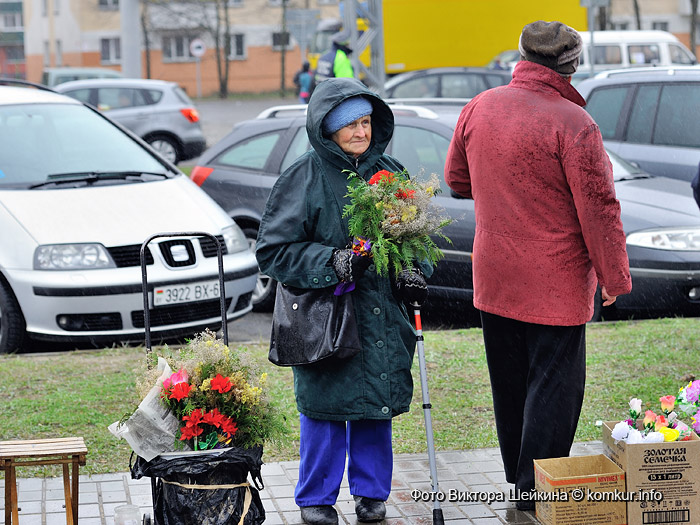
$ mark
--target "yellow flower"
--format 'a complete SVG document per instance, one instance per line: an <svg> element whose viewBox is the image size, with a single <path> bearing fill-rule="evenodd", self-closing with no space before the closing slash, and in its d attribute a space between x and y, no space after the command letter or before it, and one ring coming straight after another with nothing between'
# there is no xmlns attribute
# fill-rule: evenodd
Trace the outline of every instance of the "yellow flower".
<svg viewBox="0 0 700 525"><path fill-rule="evenodd" d="M679 437L680 433L678 430L672 428L666 427L662 427L656 430L664 435L664 441L669 442L677 441Z"/></svg>
<svg viewBox="0 0 700 525"><path fill-rule="evenodd" d="M208 378L204 380L200 388L201 391L205 391L210 390L210 388L211 378Z"/></svg>
<svg viewBox="0 0 700 525"><path fill-rule="evenodd" d="M206 341L206 346L209 347L213 346L214 344L211 340L207 340L209 341Z"/></svg>
<svg viewBox="0 0 700 525"><path fill-rule="evenodd" d="M404 209L401 215L401 221L404 222L408 222L412 220L416 217L417 213L417 208L415 205L411 205Z"/></svg>
<svg viewBox="0 0 700 525"><path fill-rule="evenodd" d="M265 385L268 377L268 375L265 371L261 376L259 382L260 385L263 386Z"/></svg>
<svg viewBox="0 0 700 525"><path fill-rule="evenodd" d="M375 206L377 209L381 209L383 205L383 202L380 201L376 203Z"/></svg>

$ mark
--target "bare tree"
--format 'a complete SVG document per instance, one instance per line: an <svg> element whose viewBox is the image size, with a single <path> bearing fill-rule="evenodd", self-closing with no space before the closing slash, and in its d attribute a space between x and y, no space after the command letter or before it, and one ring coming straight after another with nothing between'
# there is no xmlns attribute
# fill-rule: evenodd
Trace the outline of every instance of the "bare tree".
<svg viewBox="0 0 700 525"><path fill-rule="evenodd" d="M696 45L697 47L697 18L698 6L699 0L690 0L691 11L690 16L690 49L697 58Z"/></svg>
<svg viewBox="0 0 700 525"><path fill-rule="evenodd" d="M639 0L633 0L633 4L636 22L636 26L637 30L641 30L641 17L639 4Z"/></svg>
<svg viewBox="0 0 700 525"><path fill-rule="evenodd" d="M144 0L155 8L150 12L154 27L163 32L175 31L179 34L186 32L208 37L209 43L213 44L219 84L219 97L223 99L228 96L228 86L230 66L229 57L231 53L231 26L229 2L225 0L182 0L175 2L168 0Z"/></svg>

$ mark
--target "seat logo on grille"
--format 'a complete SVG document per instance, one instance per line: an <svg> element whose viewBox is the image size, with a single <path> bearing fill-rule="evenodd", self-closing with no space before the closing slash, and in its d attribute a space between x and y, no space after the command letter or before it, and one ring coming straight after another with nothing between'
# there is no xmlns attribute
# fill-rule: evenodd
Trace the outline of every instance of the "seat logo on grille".
<svg viewBox="0 0 700 525"><path fill-rule="evenodd" d="M189 260L189 255L187 251L186 246L179 244L170 246L170 250L172 257L175 262L184 262Z"/></svg>

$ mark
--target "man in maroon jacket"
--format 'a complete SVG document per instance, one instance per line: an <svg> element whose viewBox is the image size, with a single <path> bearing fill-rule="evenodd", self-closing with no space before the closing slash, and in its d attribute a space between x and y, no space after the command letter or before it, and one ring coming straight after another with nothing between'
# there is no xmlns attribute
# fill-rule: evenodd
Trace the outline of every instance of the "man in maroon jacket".
<svg viewBox="0 0 700 525"><path fill-rule="evenodd" d="M604 148L599 128L583 108L585 101L569 82L577 68L582 47L580 34L562 23L537 21L524 27L520 39L521 60L515 67L511 84L482 92L466 105L459 118L448 154L444 175L449 186L464 197L474 199L477 224L473 252L474 306L480 310L491 383L497 430L507 480L520 494L534 489L533 459L569 456L584 396L585 376L585 323L593 317L595 286L600 285L605 306L613 303L618 295L632 291L619 203L615 196L611 164ZM524 495L515 505L520 509L533 509L535 504Z"/></svg>

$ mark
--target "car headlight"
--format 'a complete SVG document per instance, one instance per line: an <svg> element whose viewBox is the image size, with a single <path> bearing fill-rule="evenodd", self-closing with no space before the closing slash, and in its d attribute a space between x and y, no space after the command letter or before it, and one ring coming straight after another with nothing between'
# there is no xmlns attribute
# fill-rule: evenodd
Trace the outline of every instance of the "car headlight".
<svg viewBox="0 0 700 525"><path fill-rule="evenodd" d="M248 249L248 243L241 229L235 224L222 229L222 233L225 245L229 254L243 251Z"/></svg>
<svg viewBox="0 0 700 525"><path fill-rule="evenodd" d="M677 251L700 251L700 228L679 228L677 229L667 229L640 231L632 233L627 236L627 244L630 245L648 248Z"/></svg>
<svg viewBox="0 0 700 525"><path fill-rule="evenodd" d="M102 244L93 243L88 244L65 244L47 245L39 246L36 250L34 256L34 269L39 270L84 270L93 269L112 268L116 267L115 263Z"/></svg>

